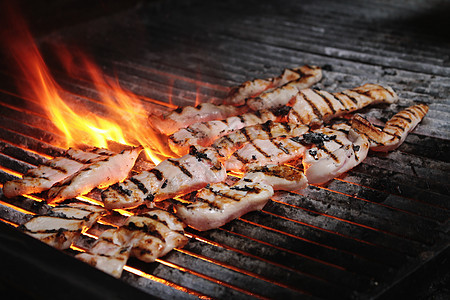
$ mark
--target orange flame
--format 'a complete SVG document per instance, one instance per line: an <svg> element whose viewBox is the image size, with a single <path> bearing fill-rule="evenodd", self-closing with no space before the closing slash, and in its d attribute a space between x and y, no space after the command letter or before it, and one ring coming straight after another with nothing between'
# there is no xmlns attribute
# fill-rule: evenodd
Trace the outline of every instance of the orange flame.
<svg viewBox="0 0 450 300"><path fill-rule="evenodd" d="M101 105L104 109L103 115L95 111L90 111L85 107L74 107L75 101L71 101L72 105L66 102L61 95L65 95L69 93L63 90L52 76L41 54L25 24L20 18L16 18L16 26L19 34L9 38L8 43L16 61L26 79L26 86L21 88L27 97L38 100L56 126L66 136L65 147L75 146L85 144L104 148L108 148L108 141L113 141L122 144L135 146L140 145L144 146L148 157L156 164L160 162L162 157L169 155L157 135L148 124L148 114L138 96L121 88L117 80L113 80L104 76L97 66L96 66L84 56L81 56L82 66L88 72L89 78L93 83L100 95ZM74 59L73 55L68 56L66 51L63 63L68 72L74 65L69 63Z"/></svg>

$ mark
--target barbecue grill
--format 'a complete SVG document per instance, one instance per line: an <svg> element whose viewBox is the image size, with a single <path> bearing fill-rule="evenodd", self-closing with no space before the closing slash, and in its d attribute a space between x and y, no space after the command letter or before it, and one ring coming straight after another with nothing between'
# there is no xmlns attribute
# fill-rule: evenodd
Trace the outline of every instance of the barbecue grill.
<svg viewBox="0 0 450 300"><path fill-rule="evenodd" d="M324 186L310 186L300 193L277 192L262 211L249 213L218 229L202 232L187 228L189 243L152 263L144 263L132 258L128 262L121 279L115 279L73 258L76 248L61 252L27 236L15 228L31 216L40 212L43 204L32 197L0 198L1 290L15 290L17 295L39 298L47 297L162 298L240 298L353 298L357 299L395 297L402 294L425 297L450 295L444 285L449 282L449 151L450 145L449 108L450 76L448 27L450 6L440 1L270 1L173 1L135 2L111 11L98 4L92 18L77 19L69 13L63 25L32 20L40 31L38 41L52 71L65 91L65 99L97 110L99 95L84 77L75 78L64 75L48 49L57 44L75 45L89 53L108 75L117 76L122 86L141 96L144 104L164 110L164 104L187 105L210 101L218 104L229 88L250 79L277 76L283 68L311 64L323 67L324 77L316 87L331 91L338 91L371 82L389 85L400 95L400 101L395 105L370 107L360 112L370 119L385 121L396 112L416 102L425 102L430 108L428 114L400 148L390 153L371 153L360 165ZM0 183L11 180L63 150L58 144L63 138L36 100L21 96L13 83L18 79L4 60L0 69ZM108 227L101 221L93 230L98 233ZM90 235L82 235L82 243L92 243ZM89 10L75 6L81 15Z"/></svg>

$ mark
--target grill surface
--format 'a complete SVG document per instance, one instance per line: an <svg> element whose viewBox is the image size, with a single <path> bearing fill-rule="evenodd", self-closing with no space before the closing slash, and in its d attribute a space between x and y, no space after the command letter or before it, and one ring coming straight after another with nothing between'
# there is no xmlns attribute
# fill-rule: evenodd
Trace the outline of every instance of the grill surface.
<svg viewBox="0 0 450 300"><path fill-rule="evenodd" d="M448 28L446 14L450 9L440 1L405 1L401 3L389 1L238 1L192 1L188 5L173 1L157 5L140 4L114 15L63 28L43 36L40 41L43 50L60 43L76 45L92 55L107 74L118 76L121 85L144 97L178 105L190 105L196 102L219 102L229 87L250 79L277 75L283 68L315 63L324 68L324 79L316 86L333 92L371 82L391 85L400 95L400 103L386 107L374 107L361 111L367 116L385 121L397 111L419 101L427 103L431 108L424 120L399 149L387 154L373 153L359 166L325 186L311 186L299 194L278 192L261 212L252 212L218 229L204 232L187 229L190 242L182 249L177 249L151 265L130 259L121 281L150 295L163 298L194 298L201 297L224 298L372 298L391 295L417 273L431 267L436 260L449 256L449 186L450 110L448 96L450 90L449 39L442 32ZM63 149L56 147L62 136L46 117L36 100L20 98L13 84L15 75L3 64L1 68L0 99L0 183L10 180ZM87 80L65 77L48 54L48 59L61 85L68 91L66 99L96 109L99 97ZM40 207L28 198L7 199L0 198L0 218L8 224L21 224L30 213L38 213ZM77 262L72 262L75 266L66 270L82 277L94 271L92 287L113 279L87 266L82 272ZM13 225L1 231L16 233ZM97 223L95 230L99 233L104 226ZM52 253L53 249L43 248L44 253ZM2 270L3 278L11 278Z"/></svg>

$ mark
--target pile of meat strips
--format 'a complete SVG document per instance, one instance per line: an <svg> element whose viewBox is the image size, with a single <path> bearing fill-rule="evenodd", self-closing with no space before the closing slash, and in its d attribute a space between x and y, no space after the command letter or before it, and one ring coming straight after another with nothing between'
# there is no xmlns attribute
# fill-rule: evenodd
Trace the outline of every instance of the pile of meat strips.
<svg viewBox="0 0 450 300"><path fill-rule="evenodd" d="M183 231L186 225L202 231L216 228L250 211L262 209L276 190L298 191L310 184L323 184L354 167L364 160L369 150L389 151L398 147L429 110L426 105L417 104L395 114L382 128L374 125L360 115L350 113L372 104L397 102L398 97L391 87L369 84L335 93L309 88L322 78L321 68L306 65L298 68L284 70L279 77L252 80L232 89L221 105L206 103L197 106L180 107L164 115L152 115L149 122L168 138L169 146L179 158L169 158L152 168L129 177L142 146L116 153L109 150L95 148L86 150L68 149L63 156L55 158L25 174L22 179L4 183L3 194L8 197L43 192L51 205L42 215L35 216L20 226L23 231L59 249L66 249L79 238L82 230L89 227L113 209L139 209L138 213L130 213L120 225L102 232L92 245L77 257L118 278L130 254L146 262L151 262L175 248L184 246L188 240ZM72 199L89 192L95 188L103 188L101 196L103 207ZM331 124L330 120L346 115L343 121ZM171 205L160 206L163 200Z"/></svg>

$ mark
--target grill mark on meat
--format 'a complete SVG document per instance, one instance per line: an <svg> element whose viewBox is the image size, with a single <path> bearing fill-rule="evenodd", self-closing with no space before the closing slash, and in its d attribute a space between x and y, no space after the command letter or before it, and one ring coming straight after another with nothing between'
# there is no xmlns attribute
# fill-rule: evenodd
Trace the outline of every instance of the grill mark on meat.
<svg viewBox="0 0 450 300"><path fill-rule="evenodd" d="M287 133L291 131L291 125L290 127L289 123L285 122L282 122L281 124L284 128Z"/></svg>
<svg viewBox="0 0 450 300"><path fill-rule="evenodd" d="M311 99L308 98L306 94L300 91L299 93L303 96L303 98L308 104L312 109L316 117L319 117L319 119L323 119L323 116L321 112L316 106Z"/></svg>
<svg viewBox="0 0 450 300"><path fill-rule="evenodd" d="M248 133L246 128L245 127L241 129L241 131L244 136L246 140L246 141L250 141L251 139L251 138Z"/></svg>
<svg viewBox="0 0 450 300"><path fill-rule="evenodd" d="M140 190L145 194L149 193L148 192L148 189L146 188L144 184L137 179L133 177L131 177L130 180L132 182L137 186L139 190Z"/></svg>
<svg viewBox="0 0 450 300"><path fill-rule="evenodd" d="M346 130L342 128L337 128L339 129L334 129L336 130L343 133L347 135L349 134L349 130Z"/></svg>
<svg viewBox="0 0 450 300"><path fill-rule="evenodd" d="M335 142L340 145L342 146L345 144L343 142L336 138L337 139L334 139Z"/></svg>
<svg viewBox="0 0 450 300"><path fill-rule="evenodd" d="M172 159L167 159L167 161L168 161L173 165L177 167L187 176L191 178L194 176L182 165L176 160Z"/></svg>
<svg viewBox="0 0 450 300"><path fill-rule="evenodd" d="M24 175L24 179L26 177L31 178L42 179L47 180L51 180L47 177L36 174L30 173L26 173L28 174Z"/></svg>
<svg viewBox="0 0 450 300"><path fill-rule="evenodd" d="M190 146L189 150L189 154L195 157L200 162L202 160L212 161L211 158L209 158L207 154L203 152L196 150L198 149L194 146Z"/></svg>
<svg viewBox="0 0 450 300"><path fill-rule="evenodd" d="M132 195L132 191L127 189L125 189L118 183L111 185L110 188L116 191L120 194L128 196L130 196Z"/></svg>
<svg viewBox="0 0 450 300"><path fill-rule="evenodd" d="M304 121L304 120L302 116L297 110L293 109L292 108L291 113L295 115L298 120L300 120L301 124L307 123L305 122Z"/></svg>
<svg viewBox="0 0 450 300"><path fill-rule="evenodd" d="M268 154L262 149L253 142L255 141L250 141L250 142L258 152L259 152L264 156L268 158L272 157ZM273 145L273 141L271 141L272 143Z"/></svg>
<svg viewBox="0 0 450 300"><path fill-rule="evenodd" d="M293 141L294 141L294 142L304 146L307 145L308 145L303 138L304 137L293 137L289 139Z"/></svg>
<svg viewBox="0 0 450 300"><path fill-rule="evenodd" d="M214 195L219 196L223 198L225 198L230 199L234 201L239 201L242 199L235 198L229 195L223 193L219 191L217 191L210 187L208 187L208 190L212 192Z"/></svg>
<svg viewBox="0 0 450 300"><path fill-rule="evenodd" d="M348 111L349 109L340 98L335 95L336 94L331 93L330 95L337 101L341 104L345 111Z"/></svg>
<svg viewBox="0 0 450 300"><path fill-rule="evenodd" d="M332 158L335 162L339 163L339 160L337 156L324 145L318 145L318 148L323 151Z"/></svg>
<svg viewBox="0 0 450 300"><path fill-rule="evenodd" d="M359 157L357 153L360 149L360 146L358 145L352 144L353 153L354 153L356 161L359 161Z"/></svg>
<svg viewBox="0 0 450 300"><path fill-rule="evenodd" d="M64 173L62 174L67 174L68 172L68 170L60 166L56 166L51 164L50 161L48 161L43 164L50 168L59 172ZM73 160L72 158L71 160Z"/></svg>
<svg viewBox="0 0 450 300"><path fill-rule="evenodd" d="M412 109L409 107L406 109L405 108L405 112L407 112L411 114L415 117L417 118L418 117L416 112Z"/></svg>
<svg viewBox="0 0 450 300"><path fill-rule="evenodd" d="M396 115L390 120L398 118L401 119L402 119L408 122L409 123L410 123L413 121L409 118L398 114Z"/></svg>
<svg viewBox="0 0 450 300"><path fill-rule="evenodd" d="M284 153L289 154L290 154L289 150L282 145L282 143L271 142L273 143L271 144L275 144L273 145L278 146L276 147L284 152Z"/></svg>
<svg viewBox="0 0 450 300"><path fill-rule="evenodd" d="M214 202L212 202L206 199L200 197L196 197L195 200L200 202L205 203L212 209L219 210L221 210L221 207L219 206ZM192 210L192 207L186 206L189 210L190 207Z"/></svg>
<svg viewBox="0 0 450 300"><path fill-rule="evenodd" d="M389 124L389 126L397 128L401 130L402 130L405 128L397 124Z"/></svg>
<svg viewBox="0 0 450 300"><path fill-rule="evenodd" d="M261 129L268 134L269 139L273 137L272 136L271 128L273 124L273 122L272 121L268 121L262 124L261 125ZM245 135L248 142L248 140L247 135ZM243 129L245 130L245 126Z"/></svg>
<svg viewBox="0 0 450 300"><path fill-rule="evenodd" d="M357 99L351 95L346 91L343 91L342 94L343 94L349 98L358 108L359 104L359 103Z"/></svg>
<svg viewBox="0 0 450 300"><path fill-rule="evenodd" d="M162 172L155 168L150 170L147 172L153 173L156 177L158 181L162 181L164 177L162 173Z"/></svg>
<svg viewBox="0 0 450 300"><path fill-rule="evenodd" d="M145 201L150 202L148 203L153 202L154 198L155 198L154 195L155 194L151 194L151 193L145 197L144 200Z"/></svg>
<svg viewBox="0 0 450 300"><path fill-rule="evenodd" d="M161 186L161 189L163 189L167 187L168 180L166 179Z"/></svg>
<svg viewBox="0 0 450 300"><path fill-rule="evenodd" d="M312 89L313 92L317 95L321 97L327 105L330 110L331 110L332 114L335 114L336 112L336 111L333 106L330 100L319 91L321 90Z"/></svg>
<svg viewBox="0 0 450 300"><path fill-rule="evenodd" d="M249 161L245 158L239 155L238 152L234 152L232 155L237 159L244 164L244 165L249 163Z"/></svg>
<svg viewBox="0 0 450 300"><path fill-rule="evenodd" d="M165 242L165 240L163 236L156 230L156 226L155 226L152 224L149 225L145 224L141 227L137 225L133 222L129 222L124 228L125 228L131 231L140 231L146 233L144 234L150 235L159 239L164 242Z"/></svg>

